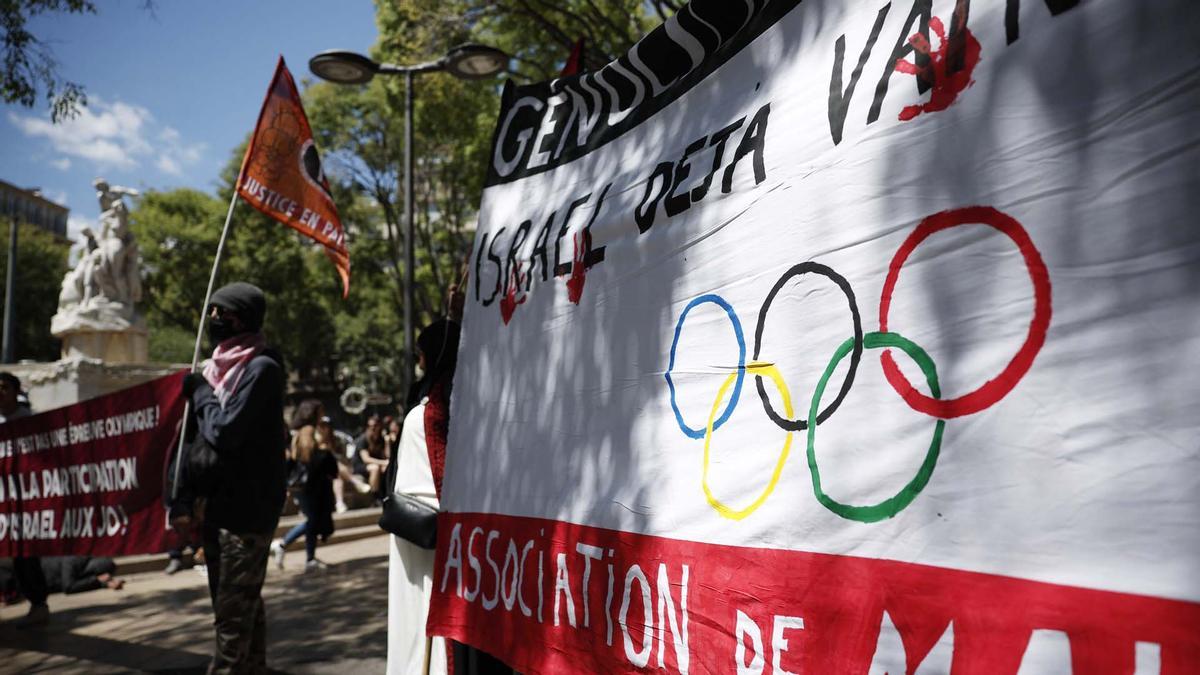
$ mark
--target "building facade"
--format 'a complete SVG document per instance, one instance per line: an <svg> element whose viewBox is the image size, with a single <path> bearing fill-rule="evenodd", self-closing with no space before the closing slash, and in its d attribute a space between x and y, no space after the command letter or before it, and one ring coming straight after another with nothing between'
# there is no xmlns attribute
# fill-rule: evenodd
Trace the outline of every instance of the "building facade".
<svg viewBox="0 0 1200 675"><path fill-rule="evenodd" d="M63 238L67 237L67 222L69 209L47 199L35 190L27 190L0 180L0 222L6 224L14 219L19 223L32 225Z"/></svg>

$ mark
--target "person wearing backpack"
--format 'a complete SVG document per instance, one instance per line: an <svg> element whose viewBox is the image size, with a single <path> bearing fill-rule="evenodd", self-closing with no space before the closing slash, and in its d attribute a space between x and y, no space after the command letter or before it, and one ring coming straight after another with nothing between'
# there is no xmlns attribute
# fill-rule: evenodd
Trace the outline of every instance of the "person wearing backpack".
<svg viewBox="0 0 1200 675"><path fill-rule="evenodd" d="M210 593L215 617L215 647L209 673L266 671L265 614L261 591L266 572L269 546L284 503L286 431L283 424L285 374L281 355L268 347L261 331L266 311L266 298L258 287L237 281L214 292L207 310L207 331L214 349L201 374L191 373L184 380L184 394L190 397L200 435L216 456L215 477L206 489L202 528ZM177 527L190 524L176 521Z"/></svg>

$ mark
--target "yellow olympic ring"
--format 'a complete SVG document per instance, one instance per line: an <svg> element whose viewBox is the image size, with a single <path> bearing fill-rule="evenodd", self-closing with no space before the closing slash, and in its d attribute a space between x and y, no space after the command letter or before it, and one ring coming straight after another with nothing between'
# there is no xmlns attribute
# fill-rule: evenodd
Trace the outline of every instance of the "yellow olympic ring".
<svg viewBox="0 0 1200 675"><path fill-rule="evenodd" d="M792 431L788 431L785 442L769 482L760 495L747 507L739 510L728 506L719 500L712 492L708 484L708 473L710 461L710 444L715 420L727 389L739 377L739 372L735 371L729 375L719 389L707 422L704 439L704 449L702 475L702 486L708 502L721 516L734 520L742 520L759 508L769 496L778 482L788 457L792 440ZM778 369L772 364L760 362L753 362L745 366L745 370L751 374L769 376L776 386L782 397L786 417L790 420L793 416L793 408L790 393Z"/></svg>

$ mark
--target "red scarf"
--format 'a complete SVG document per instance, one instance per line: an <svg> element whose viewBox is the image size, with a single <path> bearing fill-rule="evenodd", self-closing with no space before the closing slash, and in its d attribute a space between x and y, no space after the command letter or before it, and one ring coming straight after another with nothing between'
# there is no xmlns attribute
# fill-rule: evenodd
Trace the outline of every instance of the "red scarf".
<svg viewBox="0 0 1200 675"><path fill-rule="evenodd" d="M436 494L440 501L445 468L446 448L449 423L449 388L446 377L442 377L431 386L424 412L424 424L426 435L426 443Z"/></svg>
<svg viewBox="0 0 1200 675"><path fill-rule="evenodd" d="M211 359L205 362L203 372L205 378L213 388L215 394L222 408L236 389L248 363L257 355L265 349L266 343L262 332L239 334L218 344L214 350Z"/></svg>

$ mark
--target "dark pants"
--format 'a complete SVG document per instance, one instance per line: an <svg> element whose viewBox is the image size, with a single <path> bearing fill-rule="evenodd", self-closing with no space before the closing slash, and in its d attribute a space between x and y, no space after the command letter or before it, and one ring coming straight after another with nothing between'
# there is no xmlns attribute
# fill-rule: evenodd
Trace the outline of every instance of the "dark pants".
<svg viewBox="0 0 1200 675"><path fill-rule="evenodd" d="M265 577L271 534L235 533L209 526L205 528L204 546L210 591L214 610L215 644L214 655L208 673L266 673L266 651L265 614L261 591Z"/></svg>
<svg viewBox="0 0 1200 675"><path fill-rule="evenodd" d="M309 521L311 515L312 500L301 491L297 496L297 503L305 519L289 530L285 535L282 542L284 549L301 536L305 536L306 561L314 560L318 541L318 535L315 528L310 526Z"/></svg>
<svg viewBox="0 0 1200 675"><path fill-rule="evenodd" d="M448 641L450 645L453 675L515 675L516 671L503 662L487 653L468 645L452 641Z"/></svg>
<svg viewBox="0 0 1200 675"><path fill-rule="evenodd" d="M14 558L14 571L18 588L23 595L27 598L32 605L45 605L48 592L47 585L40 559L36 557Z"/></svg>

